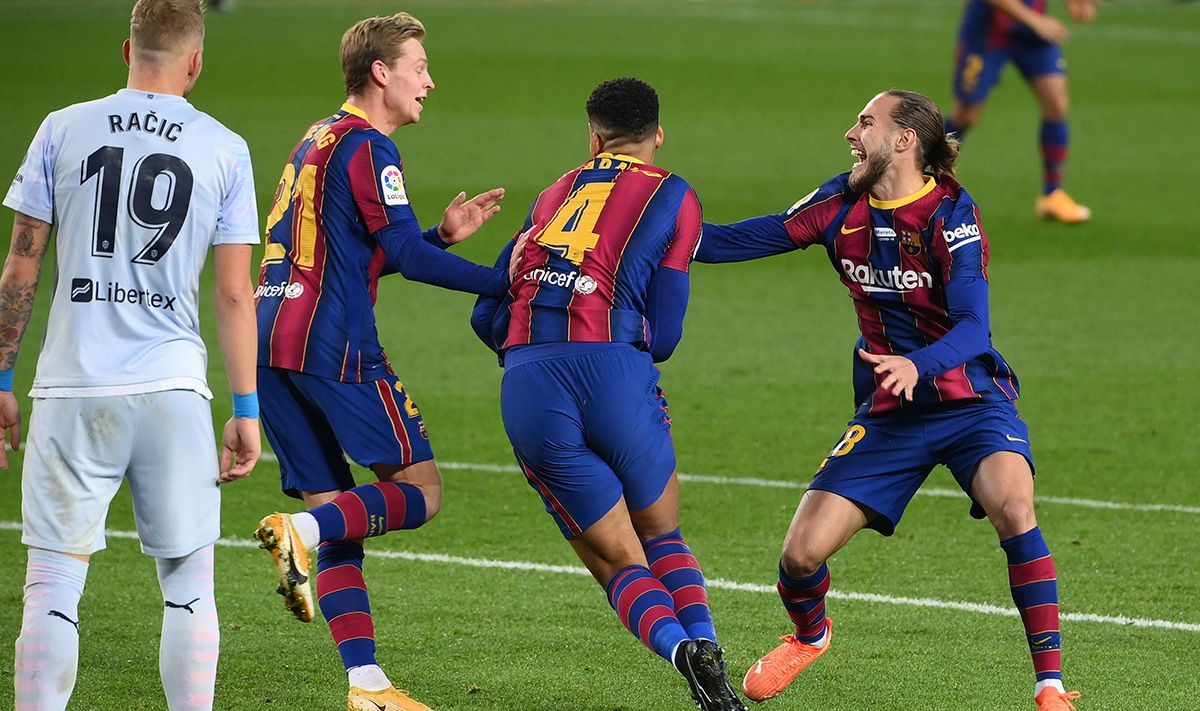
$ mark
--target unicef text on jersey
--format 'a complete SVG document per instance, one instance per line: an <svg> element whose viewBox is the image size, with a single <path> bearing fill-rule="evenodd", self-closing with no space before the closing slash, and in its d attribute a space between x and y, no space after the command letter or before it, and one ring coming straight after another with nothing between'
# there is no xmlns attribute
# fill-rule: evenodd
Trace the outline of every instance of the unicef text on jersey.
<svg viewBox="0 0 1200 711"><path fill-rule="evenodd" d="M105 302L115 304L123 304L173 311L178 297L151 291L126 288L115 282L108 282L105 289L101 291L99 282L85 278L73 278L70 299L75 303Z"/></svg>

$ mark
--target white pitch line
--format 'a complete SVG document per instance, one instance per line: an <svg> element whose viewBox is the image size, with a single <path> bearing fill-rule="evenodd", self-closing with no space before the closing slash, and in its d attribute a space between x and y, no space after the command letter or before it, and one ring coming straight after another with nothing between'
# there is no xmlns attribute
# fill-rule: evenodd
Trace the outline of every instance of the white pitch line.
<svg viewBox="0 0 1200 711"><path fill-rule="evenodd" d="M1037 495L1037 503L1064 505L1107 510L1124 510L1144 512L1167 512L1200 515L1200 506L1154 503L1139 503L1097 500L1071 497L1045 496ZM684 473L677 474L680 482L686 482L799 490L807 489L806 484L795 481L752 477L734 477ZM521 473L515 465L457 462L437 462L440 469L497 473ZM924 487L917 491L918 495L945 498L967 499L961 490L930 487ZM276 456L270 452L263 452L262 461L277 462Z"/></svg>
<svg viewBox="0 0 1200 711"><path fill-rule="evenodd" d="M510 570L589 577L590 573L585 567L467 557L446 554L372 549L370 553L372 557L488 569ZM1015 608L979 603L942 600L934 598L918 598L836 590L829 590L827 597L834 599L881 604L952 610L997 616L1018 617ZM1177 622L1157 619L1099 615L1088 613L1062 613L1059 618L1065 622L1086 622L1129 627L1153 628L1200 633L1200 623ZM709 588L776 595L775 585L741 582L713 578L706 581ZM234 548L258 548L257 542L247 539L222 538L217 541L217 545ZM105 535L110 538L138 540L136 531L106 530ZM0 521L0 530L15 531L22 529L19 521Z"/></svg>

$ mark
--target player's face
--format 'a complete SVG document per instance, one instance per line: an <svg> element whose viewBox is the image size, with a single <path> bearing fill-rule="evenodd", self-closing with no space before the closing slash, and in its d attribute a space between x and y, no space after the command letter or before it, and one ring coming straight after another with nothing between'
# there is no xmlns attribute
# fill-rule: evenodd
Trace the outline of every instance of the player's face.
<svg viewBox="0 0 1200 711"><path fill-rule="evenodd" d="M891 117L891 110L897 98L878 94L861 111L855 124L844 136L850 145L852 156L857 159L851 168L849 180L850 187L857 192L867 192L878 182L892 165L894 150L894 134L897 127Z"/></svg>
<svg viewBox="0 0 1200 711"><path fill-rule="evenodd" d="M419 122L422 110L422 103L428 94L435 86L429 73L427 56L421 42L414 38L408 38L401 45L401 54L387 70L387 84L384 91L385 104L399 126Z"/></svg>

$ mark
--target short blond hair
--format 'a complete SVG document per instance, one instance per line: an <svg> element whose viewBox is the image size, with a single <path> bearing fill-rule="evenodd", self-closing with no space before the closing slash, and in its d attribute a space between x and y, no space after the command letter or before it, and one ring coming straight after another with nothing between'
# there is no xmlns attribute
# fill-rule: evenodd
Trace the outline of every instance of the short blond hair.
<svg viewBox="0 0 1200 711"><path fill-rule="evenodd" d="M204 7L201 0L138 0L132 9L130 25L130 39L133 50L139 53L177 54L188 47L191 40L204 40Z"/></svg>
<svg viewBox="0 0 1200 711"><path fill-rule="evenodd" d="M384 17L372 17L359 21L345 32L341 40L340 55L347 95L356 95L366 87L371 74L371 67L374 61L379 60L390 66L402 53L401 45L406 40L412 38L422 42L425 36L424 24L405 11Z"/></svg>

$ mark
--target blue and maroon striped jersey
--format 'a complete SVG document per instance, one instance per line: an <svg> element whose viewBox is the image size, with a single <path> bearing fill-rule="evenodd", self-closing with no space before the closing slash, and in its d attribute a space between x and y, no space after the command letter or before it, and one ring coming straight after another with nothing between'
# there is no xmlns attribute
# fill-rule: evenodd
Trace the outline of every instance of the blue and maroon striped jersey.
<svg viewBox="0 0 1200 711"><path fill-rule="evenodd" d="M646 316L647 291L652 277L661 267L686 273L702 231L701 206L694 190L678 175L627 156L602 153L545 189L534 202L521 232L531 235L524 248L521 265L495 322L500 350L519 345L565 342L614 342L649 346L652 336Z"/></svg>
<svg viewBox="0 0 1200 711"><path fill-rule="evenodd" d="M377 234L390 225L420 234L419 224L406 195L400 156L392 140L373 128L359 108L346 104L332 116L314 124L294 150L284 170L266 226L267 242L256 293L259 336L259 365L304 372L348 382L374 381L391 370L378 338L373 308L377 283L387 260Z"/></svg>
<svg viewBox="0 0 1200 711"><path fill-rule="evenodd" d="M1008 46L1014 39L1024 39L1037 40L1037 35L1027 26L1018 22L1006 13L996 8L986 0L967 0L959 33L960 40L975 43L984 39L989 48L998 49ZM1024 4L1040 14L1046 14L1046 0L1023 0Z"/></svg>
<svg viewBox="0 0 1200 711"><path fill-rule="evenodd" d="M988 322L987 285L988 242L980 224L979 209L963 188L952 179L929 177L923 189L901 200L880 201L850 189L847 172L831 179L783 213L754 218L730 225L705 225L705 238L695 258L702 262L742 261L821 244L853 300L861 333L857 346L871 353L902 355L912 360L921 376L910 403L879 387L882 377L854 353L854 401L861 416L925 411L967 402L1016 400L1019 392L1017 377L1002 356L991 346Z"/></svg>

